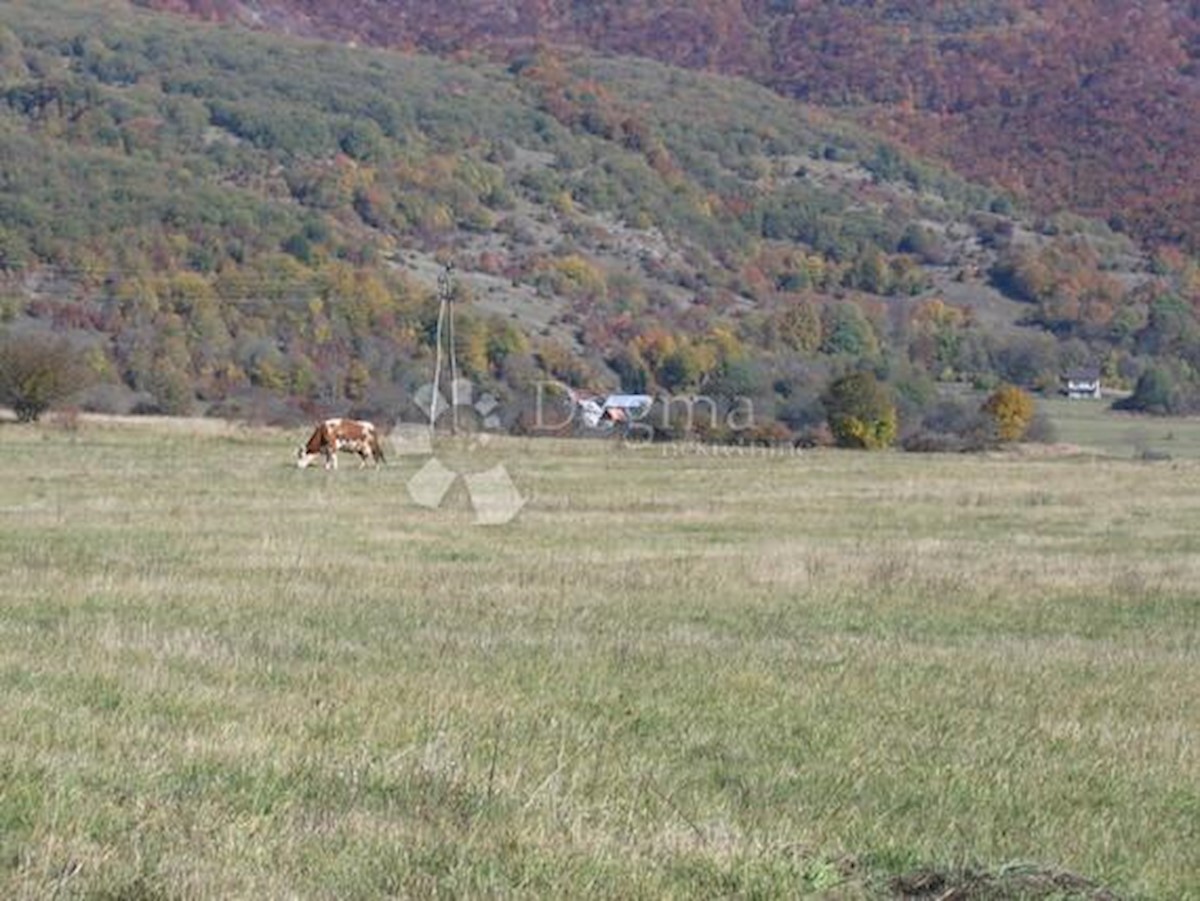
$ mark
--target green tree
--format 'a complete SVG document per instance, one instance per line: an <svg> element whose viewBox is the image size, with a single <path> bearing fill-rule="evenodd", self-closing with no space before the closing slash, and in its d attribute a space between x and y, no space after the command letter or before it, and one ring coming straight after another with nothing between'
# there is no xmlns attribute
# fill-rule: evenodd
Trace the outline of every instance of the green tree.
<svg viewBox="0 0 1200 901"><path fill-rule="evenodd" d="M0 341L0 402L11 407L21 422L34 422L54 404L61 402L83 387L86 379L86 371L79 361L79 356L67 339L45 335L32 335L17 337L7 333Z"/></svg>
<svg viewBox="0 0 1200 901"><path fill-rule="evenodd" d="M822 336L822 327L820 313L815 305L807 299L799 299L784 310L777 318L777 327L780 340L789 350L812 353L820 347Z"/></svg>
<svg viewBox="0 0 1200 901"><path fill-rule="evenodd" d="M871 372L857 371L838 378L831 382L823 399L830 428L838 446L867 449L881 449L890 446L896 438L898 426L896 408L889 390Z"/></svg>
<svg viewBox="0 0 1200 901"><path fill-rule="evenodd" d="M146 410L164 415L181 416L190 413L193 407L194 393L190 376L185 367L168 354L161 354L155 358L145 378L145 386L153 398L153 404L147 406Z"/></svg>
<svg viewBox="0 0 1200 901"><path fill-rule="evenodd" d="M370 372L367 366L360 360L355 359L350 362L345 375L344 392L348 399L354 401L361 401L366 398L371 380Z"/></svg>
<svg viewBox="0 0 1200 901"><path fill-rule="evenodd" d="M875 356L879 350L878 340L870 322L858 306L850 301L835 303L825 308L822 315L823 341L820 350L828 354L845 354L856 357Z"/></svg>
<svg viewBox="0 0 1200 901"><path fill-rule="evenodd" d="M529 347L528 341L521 329L512 323L498 316L493 316L486 322L486 354L488 362L493 371L499 372L508 356L527 354Z"/></svg>
<svg viewBox="0 0 1200 901"><path fill-rule="evenodd" d="M1183 388L1183 381L1174 369L1165 365L1153 365L1144 371L1137 381L1133 394L1119 403L1118 408L1162 415L1177 414L1186 411L1186 393Z"/></svg>

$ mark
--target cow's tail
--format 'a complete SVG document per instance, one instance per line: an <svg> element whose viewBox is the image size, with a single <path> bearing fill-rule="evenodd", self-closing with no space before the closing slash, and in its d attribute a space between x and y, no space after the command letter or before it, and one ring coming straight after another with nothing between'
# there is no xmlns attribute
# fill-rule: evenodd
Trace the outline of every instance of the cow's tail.
<svg viewBox="0 0 1200 901"><path fill-rule="evenodd" d="M372 453L379 464L386 464L386 459L383 450L383 443L380 439L377 432L373 431L370 437L370 442Z"/></svg>

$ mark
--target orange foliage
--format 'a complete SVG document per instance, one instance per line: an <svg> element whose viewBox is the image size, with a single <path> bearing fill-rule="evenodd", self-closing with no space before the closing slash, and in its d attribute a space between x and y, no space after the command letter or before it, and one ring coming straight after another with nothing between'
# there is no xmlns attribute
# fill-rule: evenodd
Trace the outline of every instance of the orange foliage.
<svg viewBox="0 0 1200 901"><path fill-rule="evenodd" d="M665 0L651 4L595 0L586 4L542 0L456 0L452 2L277 0L272 13L278 24L368 44L432 48L444 53L479 47L506 58L534 47L577 44L750 77L806 99L838 105L871 103L877 125L925 152L940 156L974 178L997 181L1046 209L1071 206L1082 212L1114 217L1143 237L1200 246L1200 99L1195 87L1194 48L1200 44L1200 20L1170 0L1118 4L1112 0L1003 0L993 3L748 3L741 0ZM545 110L567 124L584 126L643 151L660 172L670 164L643 132L592 83L573 83L560 58L542 50L524 74L537 83ZM205 19L236 19L241 5L231 0L146 0L153 7L190 11Z"/></svg>
<svg viewBox="0 0 1200 901"><path fill-rule="evenodd" d="M1034 417L1035 409L1033 398L1024 390L1013 385L1002 385L989 396L981 409L993 419L997 432L997 437L1002 441L1019 441L1025 436Z"/></svg>

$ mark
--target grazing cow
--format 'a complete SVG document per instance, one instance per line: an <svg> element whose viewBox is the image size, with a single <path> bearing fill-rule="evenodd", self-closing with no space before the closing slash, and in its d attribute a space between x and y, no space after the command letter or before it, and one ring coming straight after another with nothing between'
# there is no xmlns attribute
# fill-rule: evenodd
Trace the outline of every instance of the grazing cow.
<svg viewBox="0 0 1200 901"><path fill-rule="evenodd" d="M360 455L360 469L366 465L386 462L375 426L369 421L334 418L318 424L306 443L298 450L297 461L298 468L306 468L319 456L324 457L324 469L337 469L337 451L348 451Z"/></svg>

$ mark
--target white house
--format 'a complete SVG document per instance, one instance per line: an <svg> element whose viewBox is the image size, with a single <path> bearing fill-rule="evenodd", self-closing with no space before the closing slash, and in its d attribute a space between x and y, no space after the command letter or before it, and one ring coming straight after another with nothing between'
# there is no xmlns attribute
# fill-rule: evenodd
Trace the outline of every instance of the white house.
<svg viewBox="0 0 1200 901"><path fill-rule="evenodd" d="M1101 399L1101 375L1098 367L1085 367L1065 372L1062 378L1063 386L1063 392L1067 397L1075 399Z"/></svg>

